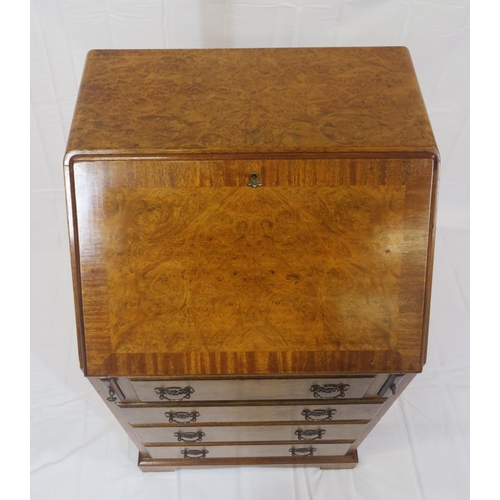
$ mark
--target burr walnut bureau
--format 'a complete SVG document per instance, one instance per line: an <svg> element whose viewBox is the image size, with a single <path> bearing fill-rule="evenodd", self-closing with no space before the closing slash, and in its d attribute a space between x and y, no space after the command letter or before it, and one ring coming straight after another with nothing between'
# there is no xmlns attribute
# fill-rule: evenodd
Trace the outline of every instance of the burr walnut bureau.
<svg viewBox="0 0 500 500"><path fill-rule="evenodd" d="M438 157L436 145L407 48L399 47L357 48L177 50L99 50L88 53L64 162L80 363L82 370L139 449L139 466L146 471L172 470L177 468L243 465L316 466L326 468L351 468L357 464L357 447L424 364L427 346Z"/></svg>

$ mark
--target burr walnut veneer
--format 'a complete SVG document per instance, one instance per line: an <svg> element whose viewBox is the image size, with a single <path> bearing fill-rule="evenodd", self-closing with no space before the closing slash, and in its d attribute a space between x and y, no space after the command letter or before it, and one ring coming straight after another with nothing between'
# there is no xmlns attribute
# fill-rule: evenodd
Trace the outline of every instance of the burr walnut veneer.
<svg viewBox="0 0 500 500"><path fill-rule="evenodd" d="M139 448L139 466L144 470L231 465L311 465L332 468L352 468L357 462L357 446L425 362L429 311L438 153L409 55L403 47L361 48L178 50L97 50L88 54L65 158L65 174L80 361L82 369Z"/></svg>

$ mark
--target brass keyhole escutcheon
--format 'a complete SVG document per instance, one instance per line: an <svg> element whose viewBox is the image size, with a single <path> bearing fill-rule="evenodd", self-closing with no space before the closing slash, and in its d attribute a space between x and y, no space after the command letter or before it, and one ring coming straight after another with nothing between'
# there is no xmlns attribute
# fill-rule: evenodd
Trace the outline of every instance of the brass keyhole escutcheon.
<svg viewBox="0 0 500 500"><path fill-rule="evenodd" d="M250 182L246 185L253 188L262 187L262 184L258 182L258 175L257 173L254 173L250 174Z"/></svg>

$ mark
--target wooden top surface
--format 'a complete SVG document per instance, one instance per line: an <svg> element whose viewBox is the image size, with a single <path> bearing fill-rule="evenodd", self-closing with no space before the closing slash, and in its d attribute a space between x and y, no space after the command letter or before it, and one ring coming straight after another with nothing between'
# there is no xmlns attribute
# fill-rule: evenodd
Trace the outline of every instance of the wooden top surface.
<svg viewBox="0 0 500 500"><path fill-rule="evenodd" d="M95 50L88 54L68 144L66 162L76 153L159 153L194 152L207 153L401 151L436 151L435 142L408 50L403 47L373 47L363 48L204 49L200 50Z"/></svg>

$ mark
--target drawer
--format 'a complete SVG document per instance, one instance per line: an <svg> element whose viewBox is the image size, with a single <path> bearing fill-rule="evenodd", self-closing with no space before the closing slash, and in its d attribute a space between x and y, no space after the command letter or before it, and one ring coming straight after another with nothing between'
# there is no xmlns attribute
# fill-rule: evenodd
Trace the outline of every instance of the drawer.
<svg viewBox="0 0 500 500"><path fill-rule="evenodd" d="M174 380L143 380L131 379L131 383L141 401L178 401L187 400L202 401L237 400L279 400L304 399L362 398L375 377L349 377L347 378L319 378L297 379L257 379L235 380Z"/></svg>
<svg viewBox="0 0 500 500"><path fill-rule="evenodd" d="M295 457L299 460L301 457L318 456L340 456L345 455L353 443L315 444L294 444L254 445L242 445L188 446L161 446L145 447L152 459L173 459L200 460L212 458L253 457Z"/></svg>
<svg viewBox="0 0 500 500"><path fill-rule="evenodd" d="M329 404L314 402L304 402L300 404L262 405L214 405L192 404L182 406L135 404L116 404L122 411L126 420L131 424L165 423L176 424L184 424L212 422L292 422L312 422L346 420L370 420L377 412L382 405L377 403L343 404L336 403Z"/></svg>
<svg viewBox="0 0 500 500"><path fill-rule="evenodd" d="M292 425L267 425L251 426L247 425L219 426L174 427L170 425L162 426L133 426L142 443L167 443L184 442L188 443L207 442L252 441L290 441L294 440L301 441L340 440L356 440L366 425L365 423L353 424L332 424L327 422L323 424L309 425L298 424Z"/></svg>

